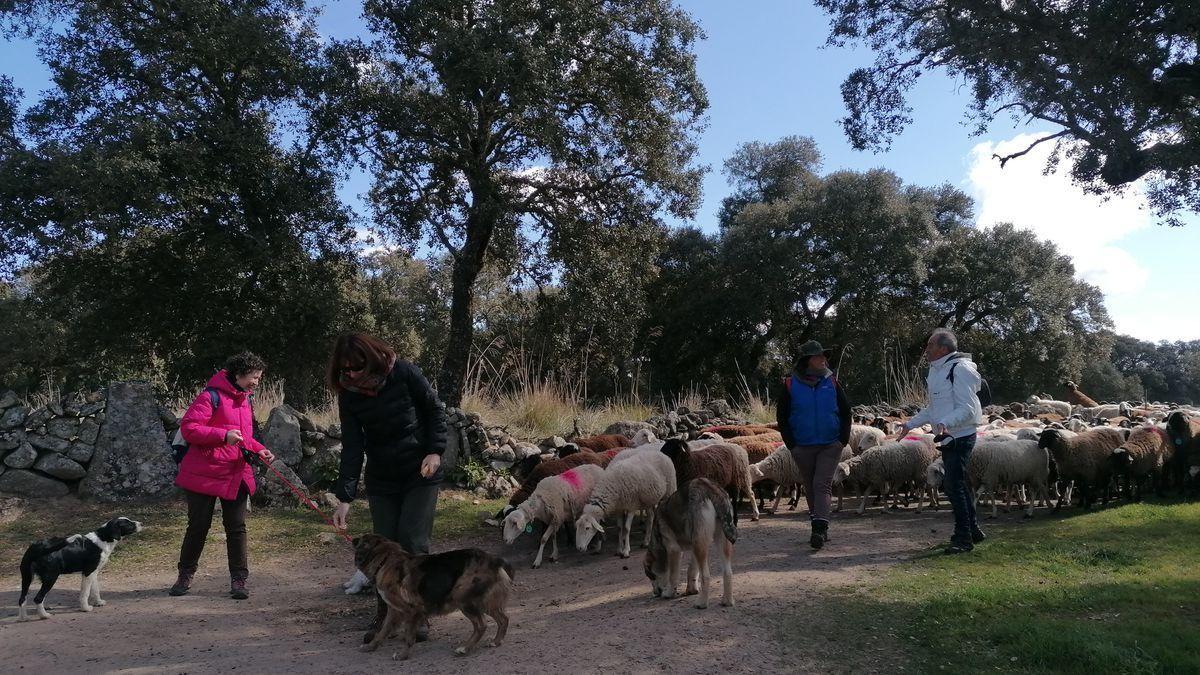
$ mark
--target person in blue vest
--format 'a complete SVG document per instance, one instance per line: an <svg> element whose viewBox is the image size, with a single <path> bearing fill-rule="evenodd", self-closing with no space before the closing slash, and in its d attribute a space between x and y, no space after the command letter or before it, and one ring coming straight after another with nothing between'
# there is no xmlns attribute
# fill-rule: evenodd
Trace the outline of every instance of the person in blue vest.
<svg viewBox="0 0 1200 675"><path fill-rule="evenodd" d="M810 546L819 550L830 539L828 535L833 477L843 449L849 442L852 415L851 406L835 376L829 368L828 353L816 340L802 344L798 360L790 376L785 379L782 391L778 398L777 419L780 432L802 475L811 524Z"/></svg>

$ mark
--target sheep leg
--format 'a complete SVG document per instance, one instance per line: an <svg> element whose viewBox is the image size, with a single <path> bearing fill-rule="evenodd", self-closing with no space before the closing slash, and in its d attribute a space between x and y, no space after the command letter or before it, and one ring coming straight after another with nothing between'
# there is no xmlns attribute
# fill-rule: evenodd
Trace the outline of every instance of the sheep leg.
<svg viewBox="0 0 1200 675"><path fill-rule="evenodd" d="M866 504L869 497L870 489L865 489L860 486L859 491L859 495L861 498L859 507L856 513L861 516L865 513Z"/></svg>
<svg viewBox="0 0 1200 675"><path fill-rule="evenodd" d="M644 523L645 531L642 544L642 548L648 548L650 543L651 536L655 517L655 508L652 507L645 512ZM630 518L630 529L632 526L632 515Z"/></svg>
<svg viewBox="0 0 1200 675"><path fill-rule="evenodd" d="M990 518L995 519L998 514L998 507L997 488L994 484L990 489L991 497L991 514Z"/></svg>
<svg viewBox="0 0 1200 675"><path fill-rule="evenodd" d="M709 542L707 540L693 546L693 555L692 566L699 568L700 582L700 597L695 606L699 609L707 609L710 590L710 572L707 558L708 554ZM694 576L691 580L694 589ZM690 577L694 575L689 574Z"/></svg>
<svg viewBox="0 0 1200 675"><path fill-rule="evenodd" d="M741 490L749 499L752 509L752 521L758 521L760 518L760 511L754 496L752 478L748 466L745 472L744 481Z"/></svg>
<svg viewBox="0 0 1200 675"><path fill-rule="evenodd" d="M784 488L781 484L775 488L775 500L772 509L773 513L778 513L780 501L782 500Z"/></svg>
<svg viewBox="0 0 1200 675"><path fill-rule="evenodd" d="M619 544L618 556L622 558L630 558L630 542L632 525L634 517L633 511L617 517L620 523Z"/></svg>
<svg viewBox="0 0 1200 675"><path fill-rule="evenodd" d="M722 536L719 550L721 558L723 582L723 594L721 604L727 607L735 606L732 593L732 560L734 549L733 544Z"/></svg>
<svg viewBox="0 0 1200 675"><path fill-rule="evenodd" d="M544 550L548 541L552 541L552 548L551 561L557 560L557 539L556 535L558 528L554 523L549 523L541 539L537 554L532 564L532 568L536 569L540 567L542 563Z"/></svg>

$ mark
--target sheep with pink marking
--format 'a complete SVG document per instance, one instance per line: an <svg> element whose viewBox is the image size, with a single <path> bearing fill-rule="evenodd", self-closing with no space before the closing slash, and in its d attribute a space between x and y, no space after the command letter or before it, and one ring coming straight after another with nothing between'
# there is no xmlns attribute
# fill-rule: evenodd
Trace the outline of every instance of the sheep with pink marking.
<svg viewBox="0 0 1200 675"><path fill-rule="evenodd" d="M512 544L524 532L531 532L533 521L542 521L546 526L539 548L531 566L536 569L541 566L546 543L551 542L550 562L556 562L558 558L558 547L556 534L564 523L572 522L582 514L583 508L604 471L602 467L592 464L583 464L557 475L546 478L539 482L531 495L518 508L506 515L503 524L503 534L506 544Z"/></svg>

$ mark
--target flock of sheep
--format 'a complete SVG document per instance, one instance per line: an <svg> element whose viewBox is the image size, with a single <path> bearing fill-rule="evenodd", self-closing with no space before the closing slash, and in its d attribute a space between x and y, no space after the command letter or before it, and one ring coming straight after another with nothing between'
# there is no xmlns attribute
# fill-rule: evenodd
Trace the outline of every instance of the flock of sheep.
<svg viewBox="0 0 1200 675"><path fill-rule="evenodd" d="M573 526L577 550L599 550L608 519L619 525L618 554L628 558L633 517L644 513L649 538L655 505L689 479L704 477L725 488L735 502L747 496L753 520L760 518L760 500L774 497L774 512L786 492L794 491L792 509L799 497L800 473L774 424L711 427L689 442L677 439L659 440L647 429L631 437L608 435L577 439L557 457L538 458L524 468L523 483L502 513L505 542L511 544L537 521L546 524L532 567L540 567L547 542L551 545L551 561L558 559L556 534L564 525ZM1155 404L1084 405L1034 396L1024 403L988 407L989 422L981 428L967 471L976 498L988 497L994 517L1002 500L1008 509L1015 500L1029 518L1038 504L1059 509L1071 503L1074 495L1085 510L1098 499L1140 499L1146 489L1190 491L1200 482L1200 410ZM944 470L931 433L915 430L900 438L892 436L906 418L903 410L857 408L849 444L845 447L834 477L840 511L843 497L852 493L860 498L856 513L863 514L874 494L885 509L936 507Z"/></svg>

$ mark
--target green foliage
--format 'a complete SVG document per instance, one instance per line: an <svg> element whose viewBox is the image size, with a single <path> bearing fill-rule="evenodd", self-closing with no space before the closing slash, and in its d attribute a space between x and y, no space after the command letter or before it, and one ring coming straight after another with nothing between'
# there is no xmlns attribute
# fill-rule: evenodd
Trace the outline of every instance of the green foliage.
<svg viewBox="0 0 1200 675"><path fill-rule="evenodd" d="M1151 180L1150 200L1160 214L1200 208L1200 111L1195 102L1200 93L1200 62L1197 58L1197 11L1194 3L1154 0L1111 2L977 2L973 0L922 0L902 3L877 0L817 0L831 16L830 45L865 44L877 54L873 65L852 71L841 87L849 115L841 121L851 144L857 148L883 148L912 121L913 111L905 97L923 72L940 69L966 84L973 98L967 117L982 134L997 115L1007 111L1015 122L1038 120L1060 130L1035 142L1056 141L1050 167L1067 158L1073 179L1090 190L1111 193L1145 176ZM1000 159L1001 164L1025 153L1021 151Z"/></svg>
<svg viewBox="0 0 1200 675"><path fill-rule="evenodd" d="M1149 673L1194 672L1200 668L1200 641L1191 625L1200 607L1200 572L1194 564L1200 540L1200 504L1136 504L1062 520L1045 520L1003 529L969 555L943 556L934 552L896 570L861 593L831 594L818 614L834 622L827 627L831 634L868 634L878 637L898 660L892 668L925 672L1003 671L1029 673ZM808 616L784 621L780 637L790 639ZM864 668L849 653L850 663L842 663L850 672Z"/></svg>
<svg viewBox="0 0 1200 675"><path fill-rule="evenodd" d="M463 486L468 489L472 489L480 485L490 472L491 468L474 457L470 457L459 463L447 473L447 478L455 484Z"/></svg>
<svg viewBox="0 0 1200 675"><path fill-rule="evenodd" d="M449 336L438 382L443 398L457 404L463 393L474 336L474 303L477 278L490 261L506 272L539 282L556 272L580 274L568 263L605 245L610 234L656 229L655 216L663 208L679 216L691 215L697 203L700 171L690 164L707 99L696 74L693 46L702 33L690 17L669 2L557 0L532 4L515 0L467 4L433 0L367 0L363 13L376 40L340 42L329 48L325 96L318 116L345 149L362 153L376 176L370 197L380 228L403 245L427 242L453 259ZM549 268L536 269L534 260L549 262Z"/></svg>

